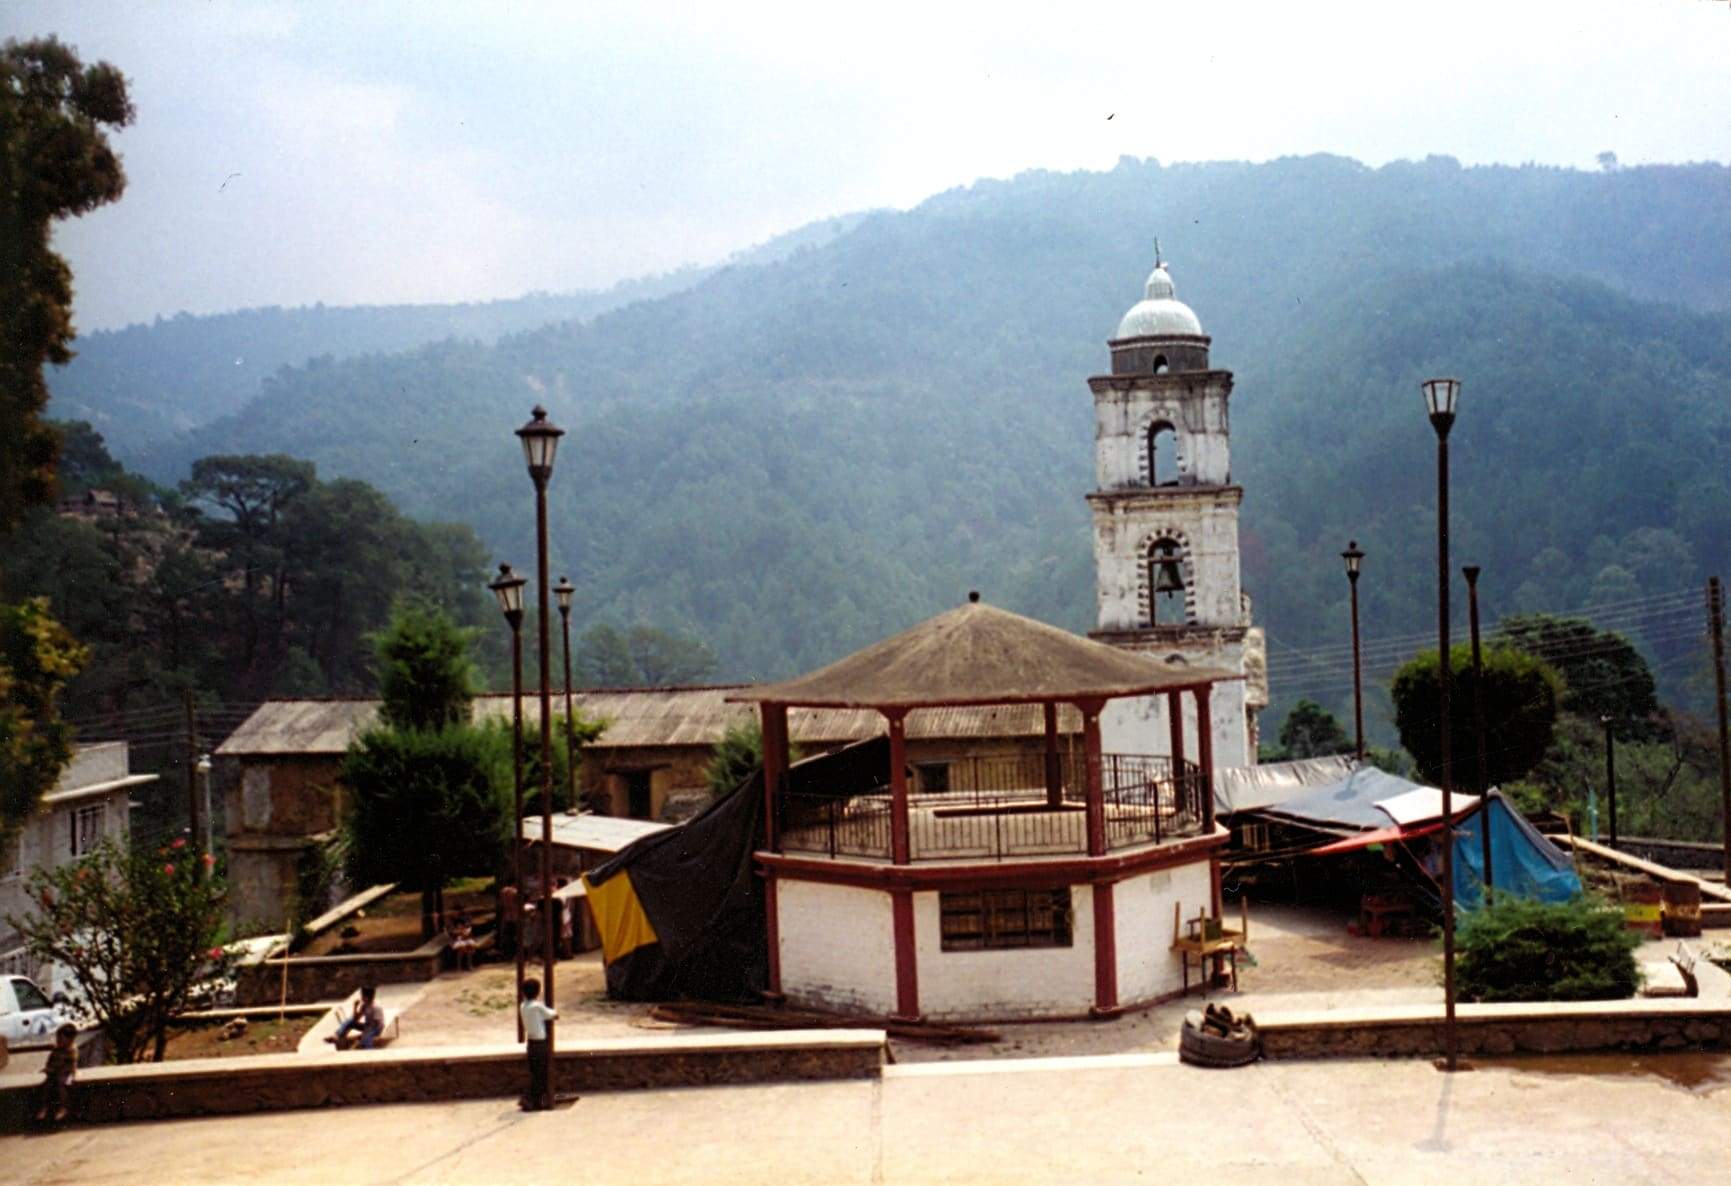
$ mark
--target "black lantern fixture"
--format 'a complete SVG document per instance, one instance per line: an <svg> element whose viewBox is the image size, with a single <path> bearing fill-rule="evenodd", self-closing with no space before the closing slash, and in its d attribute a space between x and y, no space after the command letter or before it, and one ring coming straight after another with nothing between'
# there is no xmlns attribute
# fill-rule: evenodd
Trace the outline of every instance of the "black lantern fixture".
<svg viewBox="0 0 1731 1186"><path fill-rule="evenodd" d="M1365 759L1362 696L1359 614L1357 587L1364 553L1358 546L1356 540L1351 540L1347 549L1341 553L1345 566L1350 588L1355 724L1355 751L1357 760L1362 764Z"/></svg>
<svg viewBox="0 0 1731 1186"><path fill-rule="evenodd" d="M502 936L508 937L514 953L517 999L521 1000L525 969L524 939L521 924L525 889L523 875L522 842L523 790L522 673L521 623L523 619L522 592L526 580L514 572L509 564L501 563L497 577L489 585L512 632L513 724L513 760L514 782L511 851L511 884L514 896L513 904L498 928ZM517 1035L519 1043L526 1037L520 1011L517 1017Z"/></svg>
<svg viewBox="0 0 1731 1186"><path fill-rule="evenodd" d="M525 460L530 476L537 486L543 486L550 479L560 438L565 432L547 420L547 413L544 407L537 405L532 411L532 419L516 431L521 441Z"/></svg>
<svg viewBox="0 0 1731 1186"><path fill-rule="evenodd" d="M497 578L487 586L494 593L500 609L507 621L514 628L520 625L523 613L522 591L527 580L515 573L509 564L501 563Z"/></svg>
<svg viewBox="0 0 1731 1186"><path fill-rule="evenodd" d="M1433 425L1441 435L1445 437L1454 420L1460 387L1459 380L1449 378L1437 378L1424 381L1421 385L1429 416Z"/></svg>
<svg viewBox="0 0 1731 1186"><path fill-rule="evenodd" d="M1449 608L1449 481L1448 436L1455 418L1460 382L1451 378L1432 378L1421 383L1429 419L1436 433L1438 450L1438 609L1439 665L1438 705L1439 727L1439 776L1442 818L1439 842L1442 846L1441 893L1445 992L1444 1069L1451 1072L1458 1069L1458 1035L1456 1025L1454 890L1453 852L1455 835L1452 802L1450 613Z"/></svg>

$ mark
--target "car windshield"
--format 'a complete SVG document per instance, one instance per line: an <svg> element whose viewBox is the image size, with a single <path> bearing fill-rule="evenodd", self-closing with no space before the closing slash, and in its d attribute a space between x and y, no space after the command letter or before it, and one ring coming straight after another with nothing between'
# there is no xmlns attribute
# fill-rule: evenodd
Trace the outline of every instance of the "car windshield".
<svg viewBox="0 0 1731 1186"><path fill-rule="evenodd" d="M23 979L14 979L12 983L20 1011L46 1010L51 1007L50 1001L33 982Z"/></svg>

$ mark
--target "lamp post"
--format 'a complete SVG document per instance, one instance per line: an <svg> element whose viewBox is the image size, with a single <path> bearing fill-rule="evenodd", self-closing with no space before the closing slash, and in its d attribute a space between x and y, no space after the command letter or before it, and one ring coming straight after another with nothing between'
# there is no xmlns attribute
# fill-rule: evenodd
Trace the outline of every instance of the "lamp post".
<svg viewBox="0 0 1731 1186"><path fill-rule="evenodd" d="M1480 798L1480 817L1482 876L1484 904L1489 905L1493 895L1492 847L1488 798L1489 788L1484 707L1480 625L1477 589L1477 582L1482 568L1475 565L1463 566L1469 593L1469 616L1473 678L1473 704L1477 762L1475 788Z"/></svg>
<svg viewBox="0 0 1731 1186"><path fill-rule="evenodd" d="M1365 751L1362 700L1359 613L1357 588L1361 565L1364 555L1355 540L1351 540L1347 549L1341 553L1345 565L1351 593L1351 617L1353 660L1353 675L1356 758L1361 765L1365 759Z"/></svg>
<svg viewBox="0 0 1731 1186"><path fill-rule="evenodd" d="M1442 817L1442 898L1445 989L1445 1069L1451 1072L1458 1068L1458 1036L1456 1031L1452 787L1450 694L1451 674L1449 595L1449 497L1448 435L1455 419L1460 383L1451 377L1426 380L1421 386L1438 445L1438 618L1439 640L1439 756Z"/></svg>
<svg viewBox="0 0 1731 1186"><path fill-rule="evenodd" d="M577 762L572 691L570 639L570 615L575 589L567 577L562 575L554 590L562 622L566 734L567 747L566 800L568 810L575 810L578 805L575 788L575 773Z"/></svg>
<svg viewBox="0 0 1731 1186"><path fill-rule="evenodd" d="M524 950L521 923L524 889L521 842L523 802L522 707L522 656L521 639L523 578L515 573L509 564L501 563L497 578L489 585L511 630L512 638L513 716L513 752L514 790L511 847L511 884L513 891L513 902L508 919L513 935L517 1000L521 1001L525 969ZM521 1013L517 1012L517 1038L520 1043L525 1036Z"/></svg>
<svg viewBox="0 0 1731 1186"><path fill-rule="evenodd" d="M543 928L544 1000L549 1008L555 1005L554 969L556 953L552 909L551 844L551 804L552 792L549 559L546 489L552 473L558 444L564 432L549 422L544 407L535 406L531 420L516 431L522 445L526 465L536 493L537 579L540 675L539 693L542 829L540 869L541 887L541 924ZM550 1023L547 1030L550 1061L553 1053L553 1029ZM555 1093L550 1075L548 1095ZM552 1098L544 1101L550 1107Z"/></svg>
<svg viewBox="0 0 1731 1186"><path fill-rule="evenodd" d="M1609 715L1602 715L1600 719L1605 732L1605 752L1608 808L1609 814L1609 846L1614 849L1618 847L1618 833L1616 791L1616 775L1614 759L1615 747L1613 727L1615 719Z"/></svg>

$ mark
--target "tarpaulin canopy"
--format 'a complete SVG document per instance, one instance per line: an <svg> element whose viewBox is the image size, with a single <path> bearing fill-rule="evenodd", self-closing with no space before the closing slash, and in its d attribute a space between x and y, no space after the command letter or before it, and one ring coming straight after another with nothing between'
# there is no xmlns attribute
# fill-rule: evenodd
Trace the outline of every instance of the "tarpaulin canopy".
<svg viewBox="0 0 1731 1186"><path fill-rule="evenodd" d="M1224 815L1259 809L1298 795L1309 788L1336 783L1352 773L1354 760L1351 755L1329 755L1246 766L1217 768L1215 772L1215 796L1217 813Z"/></svg>
<svg viewBox="0 0 1731 1186"><path fill-rule="evenodd" d="M755 1002L768 981L763 891L752 856L763 835L763 785L761 769L690 822L638 840L581 878L602 942L609 996L631 1000L696 999ZM888 740L880 736L793 765L788 772L788 788L803 795L851 796L880 787L888 780Z"/></svg>
<svg viewBox="0 0 1731 1186"><path fill-rule="evenodd" d="M1260 809L1263 813L1327 830L1350 829L1381 829L1393 824L1402 826L1442 817L1440 791L1366 765L1354 770L1344 777ZM1456 793L1450 808L1456 817L1477 807L1477 796Z"/></svg>
<svg viewBox="0 0 1731 1186"><path fill-rule="evenodd" d="M1568 856L1537 831L1518 811L1511 807L1500 792L1493 789L1487 797L1485 809L1455 824L1454 893L1456 902L1465 909L1476 908L1481 898L1483 879L1482 829L1488 825L1491 838L1493 893L1505 892L1549 902L1565 901L1581 893L1581 882Z"/></svg>

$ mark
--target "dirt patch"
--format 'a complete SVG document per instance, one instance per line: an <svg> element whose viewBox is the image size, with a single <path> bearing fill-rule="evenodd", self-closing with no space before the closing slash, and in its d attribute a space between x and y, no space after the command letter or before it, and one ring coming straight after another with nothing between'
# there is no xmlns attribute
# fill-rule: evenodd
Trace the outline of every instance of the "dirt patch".
<svg viewBox="0 0 1731 1186"><path fill-rule="evenodd" d="M302 1037L321 1019L319 1014L289 1016L280 1020L275 1017L249 1018L243 1032L238 1032L226 1022L213 1022L170 1028L164 1060L250 1056L264 1054L294 1054Z"/></svg>
<svg viewBox="0 0 1731 1186"><path fill-rule="evenodd" d="M447 972L428 984L416 1003L403 1014L403 1045L451 1045L511 1041L515 1033L515 967L509 962L487 963L470 972ZM611 1000L606 994L604 970L598 952L590 952L555 964L556 987L554 1003L560 1014L558 1033L572 1037L640 1037L648 1030L686 1030L650 1020L646 1004ZM541 979L541 965L534 961L527 969L529 975Z"/></svg>
<svg viewBox="0 0 1731 1186"><path fill-rule="evenodd" d="M413 891L397 891L374 902L314 940L296 954L306 956L401 953L415 950L425 942L421 924L421 894ZM447 914L465 909L477 933L492 926L494 900L490 882L478 878L452 884L444 893Z"/></svg>

